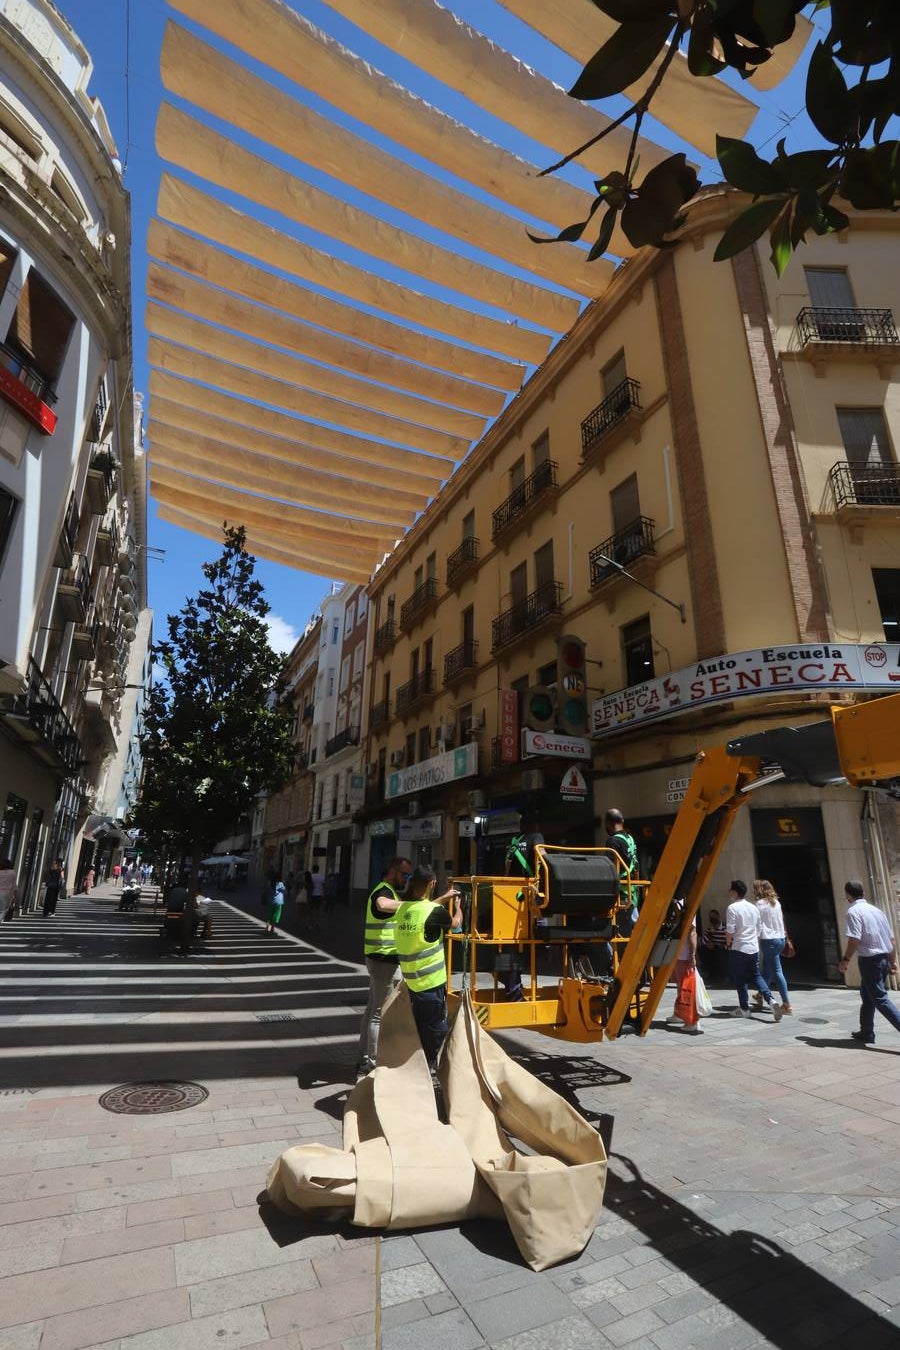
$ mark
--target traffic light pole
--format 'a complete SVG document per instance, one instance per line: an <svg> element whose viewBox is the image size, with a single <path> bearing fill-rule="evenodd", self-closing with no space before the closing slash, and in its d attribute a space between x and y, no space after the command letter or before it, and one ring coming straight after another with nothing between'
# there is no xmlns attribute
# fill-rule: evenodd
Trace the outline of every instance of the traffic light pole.
<svg viewBox="0 0 900 1350"><path fill-rule="evenodd" d="M613 567L620 573L651 594L676 610L679 614L682 623L686 623L686 608L684 604L673 601L639 579L628 571L618 562L604 554L594 555L607 564Z"/></svg>

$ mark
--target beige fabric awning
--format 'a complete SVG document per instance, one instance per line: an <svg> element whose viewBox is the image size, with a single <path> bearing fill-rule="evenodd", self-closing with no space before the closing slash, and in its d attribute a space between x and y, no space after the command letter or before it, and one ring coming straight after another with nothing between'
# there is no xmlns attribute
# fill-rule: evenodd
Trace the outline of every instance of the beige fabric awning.
<svg viewBox="0 0 900 1350"><path fill-rule="evenodd" d="M486 416L496 416L506 401L501 391L492 389L388 355L345 337L263 307L152 263L148 272L148 296L186 314L195 316L206 324L222 325L255 339L313 358L376 383ZM171 312L155 305L147 309L148 330L159 336L171 336L158 327Z"/></svg>
<svg viewBox="0 0 900 1350"><path fill-rule="evenodd" d="M218 537L223 517L246 524L259 555L344 577L367 577L546 354L592 298L605 293L614 263L586 264L588 241L543 248L528 241L526 226L547 234L586 216L595 192L591 179L623 164L632 134L525 64L515 49L524 36L513 22L503 46L433 0L325 0L319 12L340 17L315 25L299 0L170 0L171 8L203 32L169 21L160 58L163 83L174 100L160 108L155 139L161 158L188 178L163 173L148 241L151 481L168 520ZM719 80L693 80L679 55L652 110L687 150L712 151L712 131L742 136L754 114L754 103ZM589 0L499 0L502 7L532 29L535 51L544 41L582 63L613 29ZM792 68L809 29L800 24L796 40L755 77L753 88L765 89ZM571 152L605 126L611 133L553 178L539 176L548 161ZM642 136L638 149L644 170L673 151ZM610 245L613 259L633 251L617 232Z"/></svg>
<svg viewBox="0 0 900 1350"><path fill-rule="evenodd" d="M213 247L161 221L152 221L148 233L148 252L151 258L251 301L370 345L376 357L383 351L421 363L425 367L452 374L459 379L482 383L506 391L518 390L527 372L524 366L468 347L447 342L430 334L378 317L367 310L355 309L351 303L340 303ZM151 278L160 286L160 277L172 277L174 273L151 269ZM176 304L165 294L154 294L154 298ZM416 391L430 396L427 387ZM426 378L428 370L418 377Z"/></svg>
<svg viewBox="0 0 900 1350"><path fill-rule="evenodd" d="M595 296L604 290L613 271L609 263L586 264L584 250L564 244L552 250L529 247L522 221L485 204L407 164L254 75L173 22L168 24L160 62L164 85L171 93L192 99L201 109L339 181L352 180L355 189L439 230L582 295ZM346 207L338 217L333 200L312 190L301 203L296 183L271 170L264 174L252 156L240 154L240 177L232 178L226 161L220 170L241 193L350 243L361 239L356 213L348 214L344 236L334 227L343 223ZM190 169L202 156L195 125L168 105L162 105L156 138L164 158ZM493 302L538 324L551 325L552 308L516 309L516 293L505 294L510 284L503 274L493 274L489 281ZM477 275L467 288L444 272L444 284L484 299ZM372 251L377 237L369 223L358 247ZM180 161L171 150L181 140L190 164ZM210 152L222 151L218 137L207 142ZM577 303L561 329L568 327L577 311ZM206 163L201 176L213 182Z"/></svg>
<svg viewBox="0 0 900 1350"><path fill-rule="evenodd" d="M160 371L150 371L150 395L192 411L205 423L209 417L224 419L239 425L239 431L253 428L272 437L285 439L289 444L305 444L359 462L354 472L362 476L365 466L382 469L415 486L423 486L432 495L453 470L454 460L423 453L356 436L239 399L232 395L197 385Z"/></svg>
<svg viewBox="0 0 900 1350"><path fill-rule="evenodd" d="M385 386L289 355L273 347L261 345L203 321L150 304L144 314L147 331L162 340L241 366L248 370L369 409L391 415L471 441L482 433L486 424L485 419L463 411L413 397Z"/></svg>

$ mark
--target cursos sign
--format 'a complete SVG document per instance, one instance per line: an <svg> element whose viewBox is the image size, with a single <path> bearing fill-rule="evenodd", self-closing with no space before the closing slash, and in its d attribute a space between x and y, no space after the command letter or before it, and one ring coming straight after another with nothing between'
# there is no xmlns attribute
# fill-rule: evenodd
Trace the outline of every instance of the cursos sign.
<svg viewBox="0 0 900 1350"><path fill-rule="evenodd" d="M772 647L735 653L704 661L662 677L606 695L592 703L592 736L601 738L632 727L647 724L717 702L762 695L823 690L874 692L900 689L900 644L824 644Z"/></svg>
<svg viewBox="0 0 900 1350"><path fill-rule="evenodd" d="M471 742L403 769L391 771L386 774L385 793L387 800L414 792L418 792L476 774L478 765L478 742Z"/></svg>

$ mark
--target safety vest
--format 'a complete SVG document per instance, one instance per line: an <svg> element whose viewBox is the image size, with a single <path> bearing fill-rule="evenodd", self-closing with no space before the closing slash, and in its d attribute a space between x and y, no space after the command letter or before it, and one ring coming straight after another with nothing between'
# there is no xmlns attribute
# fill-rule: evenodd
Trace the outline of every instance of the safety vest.
<svg viewBox="0 0 900 1350"><path fill-rule="evenodd" d="M418 899L403 902L395 915L395 930L397 951L402 975L410 990L420 992L445 985L447 979L443 936L433 943L425 937L425 922L438 906L429 900Z"/></svg>
<svg viewBox="0 0 900 1350"><path fill-rule="evenodd" d="M372 900L377 890L387 890L396 901L400 898L389 883L382 881L372 891L367 899L364 938L364 954L368 957L396 957L397 951L395 936L395 913L384 919L375 913Z"/></svg>

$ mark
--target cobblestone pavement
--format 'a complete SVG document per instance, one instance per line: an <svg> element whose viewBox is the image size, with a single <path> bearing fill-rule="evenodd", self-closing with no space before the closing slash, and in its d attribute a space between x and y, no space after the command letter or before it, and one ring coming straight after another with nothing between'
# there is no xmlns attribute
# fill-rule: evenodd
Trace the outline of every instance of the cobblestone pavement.
<svg viewBox="0 0 900 1350"><path fill-rule="evenodd" d="M859 996L834 987L794 994L794 1017L733 1019L728 991L712 991L717 1011L697 1037L659 1025L647 1036L582 1048L520 1032L503 1039L507 1049L599 1123L613 1147L607 1203L595 1234L581 1257L540 1275L524 1268L503 1226L483 1223L377 1237L362 1231L288 1221L260 1201L267 1167L282 1148L305 1137L337 1143L366 981L358 968L292 937L266 938L259 923L229 907L217 906L212 940L199 955L179 961L158 936L158 916L117 913L112 887L64 902L55 917L28 916L0 928L0 1350L200 1350L229 1347L468 1350L639 1346L654 1349L831 1346L900 1347L900 1043L886 1025L871 1049L851 1042ZM160 1079L198 1081L209 1097L189 1110L161 1116L112 1115L98 1105L100 1093L119 1083Z"/></svg>

